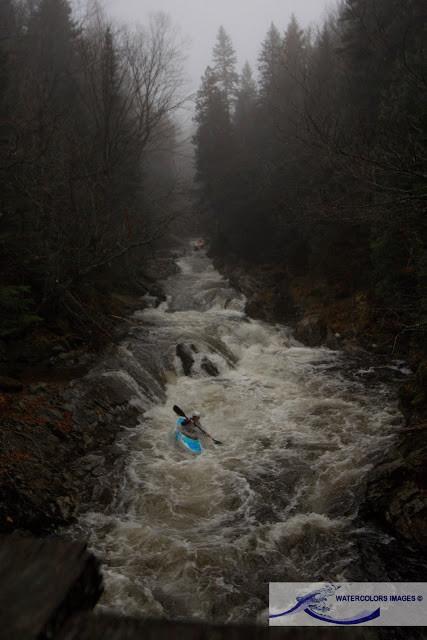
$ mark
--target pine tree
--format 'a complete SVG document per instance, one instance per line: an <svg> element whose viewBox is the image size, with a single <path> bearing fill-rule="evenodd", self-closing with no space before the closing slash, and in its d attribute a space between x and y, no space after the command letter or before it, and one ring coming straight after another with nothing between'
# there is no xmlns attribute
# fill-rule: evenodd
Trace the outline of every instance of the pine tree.
<svg viewBox="0 0 427 640"><path fill-rule="evenodd" d="M101 65L101 84L102 106L102 119L101 123L103 131L103 156L104 172L107 178L111 179L113 140L112 139L114 128L116 124L115 119L119 105L119 98L117 78L117 54L114 45L113 35L110 27L107 27L103 41Z"/></svg>
<svg viewBox="0 0 427 640"><path fill-rule="evenodd" d="M218 85L223 93L230 115L232 112L236 96L238 81L239 79L236 70L237 58L230 38L222 25L218 31L217 40L213 52L213 68L215 72Z"/></svg>
<svg viewBox="0 0 427 640"><path fill-rule="evenodd" d="M407 17L411 12L411 8L415 3L411 0L407 6L398 0L377 0L374 4L368 0L346 0L342 9L341 22L341 49L348 75L344 98L353 108L347 110L353 121L359 120L361 127L358 132L353 132L354 137L364 136L364 142L372 141L376 131L378 111L383 92L388 86L396 58L400 50L406 46L408 33Z"/></svg>
<svg viewBox="0 0 427 640"><path fill-rule="evenodd" d="M15 160L14 154L16 149L17 130L12 123L14 108L14 98L13 94L14 84L13 80L16 75L16 69L13 59L13 51L16 46L17 27L16 22L15 8L12 0L3 0L0 4L0 171L6 171L0 174L0 225L3 221L2 216L10 206L9 202L11 190L10 177L8 169ZM0 236L3 229L0 228ZM2 266L0 262L0 271Z"/></svg>
<svg viewBox="0 0 427 640"><path fill-rule="evenodd" d="M230 116L230 106L221 87L215 70L208 66L202 79L202 85L197 95L195 120L197 124L197 130L193 140L196 153L196 178L199 184L202 199L213 213L213 220L216 239L220 243L224 241L229 234L229 225L234 223L229 213L233 201L235 157L234 139Z"/></svg>
<svg viewBox="0 0 427 640"><path fill-rule="evenodd" d="M31 70L37 79L37 87L35 91L35 97L45 101L45 95L49 95L48 110L58 112L70 107L76 101L75 86L72 78L72 74L75 68L75 44L77 36L77 30L71 16L71 8L68 0L42 0L31 15L26 38L28 50L32 52L29 56Z"/></svg>
<svg viewBox="0 0 427 640"><path fill-rule="evenodd" d="M247 61L243 68L237 93L236 111L234 120L236 129L241 133L247 134L253 127L258 98L257 86L253 76L252 69Z"/></svg>
<svg viewBox="0 0 427 640"><path fill-rule="evenodd" d="M14 44L14 40L16 36L16 23L15 8L12 0L3 0L0 4L0 128L5 126L5 119L7 96L12 73L12 58L11 54Z"/></svg>
<svg viewBox="0 0 427 640"><path fill-rule="evenodd" d="M77 34L76 29L71 16L71 8L68 0L41 0L34 14L29 26L30 34L34 29L34 35L44 39L40 43L41 47L39 50L42 57L41 62L46 70L50 69L54 71L62 68L68 64L73 52L73 42Z"/></svg>
<svg viewBox="0 0 427 640"><path fill-rule="evenodd" d="M217 74L209 65L202 79L202 83L196 99L196 111L195 120L197 124L197 131L194 138L196 149L196 163L198 179L206 185L211 184L211 179L221 171L227 158L227 150L231 134L231 129L228 110L228 105L224 94L219 87Z"/></svg>
<svg viewBox="0 0 427 640"><path fill-rule="evenodd" d="M258 59L258 67L260 78L260 89L262 98L266 101L272 100L277 93L279 85L279 76L282 60L283 41L276 26L272 23L261 47L261 52Z"/></svg>
<svg viewBox="0 0 427 640"><path fill-rule="evenodd" d="M301 104L297 97L302 95L304 91L304 84L306 73L307 62L306 41L305 35L303 31L300 27L294 15L292 15L291 20L285 33L283 45L283 62L281 76L281 90L285 95L285 97L291 99L294 104Z"/></svg>

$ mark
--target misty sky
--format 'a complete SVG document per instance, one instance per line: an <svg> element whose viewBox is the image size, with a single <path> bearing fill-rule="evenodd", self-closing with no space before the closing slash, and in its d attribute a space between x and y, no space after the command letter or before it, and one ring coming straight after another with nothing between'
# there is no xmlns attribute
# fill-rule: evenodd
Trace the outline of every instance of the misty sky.
<svg viewBox="0 0 427 640"><path fill-rule="evenodd" d="M163 11L169 14L180 27L183 34L190 37L189 57L187 67L191 80L191 89L198 88L200 77L209 63L218 28L222 24L230 35L239 58L239 67L247 59L255 66L260 44L264 37L272 20L281 31L285 28L293 11L302 26L320 22L325 12L326 0L105 0L105 5L109 13L121 22L134 23L144 23L149 14L156 11Z"/></svg>

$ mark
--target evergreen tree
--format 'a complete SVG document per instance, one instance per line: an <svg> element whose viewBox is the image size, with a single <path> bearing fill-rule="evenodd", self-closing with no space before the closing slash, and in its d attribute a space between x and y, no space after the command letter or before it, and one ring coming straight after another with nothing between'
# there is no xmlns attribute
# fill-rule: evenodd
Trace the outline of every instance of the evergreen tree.
<svg viewBox="0 0 427 640"><path fill-rule="evenodd" d="M217 74L212 68L208 66L202 78L202 83L197 95L195 120L197 124L197 129L194 139L196 150L196 158L197 178L202 183L205 194L215 202L223 199L222 191L225 186L222 181L222 177L230 159L229 154L231 131L231 127L228 110L228 105L224 92L219 88Z"/></svg>
<svg viewBox="0 0 427 640"><path fill-rule="evenodd" d="M117 75L118 71L117 53L114 43L113 35L110 26L105 31L103 44L101 52L101 84L102 106L102 116L100 122L102 129L103 167L103 171L108 183L111 179L113 170L112 162L114 162L113 154L115 149L114 140L114 133L117 122L118 111L120 107L120 99Z"/></svg>
<svg viewBox="0 0 427 640"><path fill-rule="evenodd" d="M77 35L77 31L71 16L71 8L68 0L42 0L32 14L29 24L27 36L28 45L33 53L31 59L34 71L38 74L39 85L40 91L48 91L50 96L49 107L63 109L64 105L69 106L75 97L75 93L71 75L75 68L74 64L75 56L75 42Z"/></svg>
<svg viewBox="0 0 427 640"><path fill-rule="evenodd" d="M15 161L14 153L15 153L18 130L13 124L14 104L14 81L17 71L14 61L13 53L17 45L17 22L14 3L10 0L3 0L0 4L0 271L6 268L1 258L4 253L1 240L7 218L7 214L13 207L12 197L13 193L11 184L12 166ZM5 262L8 262L7 256Z"/></svg>
<svg viewBox="0 0 427 640"><path fill-rule="evenodd" d="M240 136L246 136L252 130L255 117L258 98L257 86L253 76L252 69L247 61L243 68L237 93L235 120L235 127Z"/></svg>
<svg viewBox="0 0 427 640"><path fill-rule="evenodd" d="M309 32L304 33L293 15L282 38L275 26L271 25L259 55L259 92L254 85L249 66L244 68L238 90L231 137L230 124L225 116L219 129L233 140L232 150L227 154L234 162L223 160L229 170L217 184L214 201L208 198L228 232L228 250L253 260L259 257L259 245L267 247L268 258L280 256L290 273L321 276L329 283L338 283L350 293L359 288L369 289L380 305L392 309L397 326L404 317L413 331L422 335L427 307L425 285L427 280L425 204L425 149L426 125L424 104L426 99L423 14L425 10L423 0L376 0L345 0L335 15L327 20L315 39ZM218 170L214 162L205 172L206 180Z"/></svg>
<svg viewBox="0 0 427 640"><path fill-rule="evenodd" d="M11 109L10 92L10 88L12 77L12 54L13 50L16 45L16 19L14 3L10 0L2 0L0 7L0 155L1 153L1 144L7 146L10 132L10 127L7 123L7 116Z"/></svg>
<svg viewBox="0 0 427 640"><path fill-rule="evenodd" d="M258 59L258 67L260 78L260 89L261 95L264 101L269 102L276 96L279 88L279 77L282 61L282 57L283 41L276 26L272 23L264 41L261 46L261 52Z"/></svg>
<svg viewBox="0 0 427 640"><path fill-rule="evenodd" d="M84 307L79 300L86 286L102 268L116 278L133 250L143 245L149 248L155 231L158 235L166 226L157 219L164 214L166 197L162 204L162 214L153 214L155 207L144 198L154 162L151 144L156 135L168 149L168 163L157 159L156 172L163 175L165 191L172 191L170 173L173 139L164 132L171 131L171 115L176 106L177 92L180 84L181 52L168 21L163 17L154 18L144 33L129 34L122 30L118 36L107 24L99 8L87 18L82 29L77 30L68 0L0 0L0 273L0 298L10 292L13 308L20 291L29 300L33 298L42 312L62 310L69 319L92 330L97 323L91 323L91 313L84 317ZM150 197L156 199L160 187L150 182Z"/></svg>
<svg viewBox="0 0 427 640"><path fill-rule="evenodd" d="M283 62L280 77L280 89L282 94L289 106L292 105L294 111L300 111L305 95L305 84L307 64L307 59L306 38L304 32L300 28L298 22L293 14L291 20L285 33L283 45Z"/></svg>
<svg viewBox="0 0 427 640"><path fill-rule="evenodd" d="M237 58L230 38L222 25L218 31L217 40L213 52L213 69L216 75L216 80L220 89L223 93L224 97L229 112L231 115L236 96L238 81L239 79L236 70Z"/></svg>

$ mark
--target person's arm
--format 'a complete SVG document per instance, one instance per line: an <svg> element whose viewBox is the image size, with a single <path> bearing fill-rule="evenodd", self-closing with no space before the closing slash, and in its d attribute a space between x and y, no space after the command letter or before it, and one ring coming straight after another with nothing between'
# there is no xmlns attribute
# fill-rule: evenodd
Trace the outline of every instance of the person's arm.
<svg viewBox="0 0 427 640"><path fill-rule="evenodd" d="M221 444L223 443L219 441L214 438L198 424L191 420L192 424L198 429L205 435L209 438L216 444Z"/></svg>
<svg viewBox="0 0 427 640"><path fill-rule="evenodd" d="M200 424L198 424L193 421L192 420L192 424L198 429L202 432L202 433L210 438L212 438L212 436L202 428Z"/></svg>

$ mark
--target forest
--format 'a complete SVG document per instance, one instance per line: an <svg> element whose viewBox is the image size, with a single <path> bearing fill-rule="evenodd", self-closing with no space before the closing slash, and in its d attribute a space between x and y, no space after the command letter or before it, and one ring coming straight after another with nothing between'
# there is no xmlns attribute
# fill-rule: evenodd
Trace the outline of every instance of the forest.
<svg viewBox="0 0 427 640"><path fill-rule="evenodd" d="M211 65L206 70L195 100L196 227L202 220L214 252L233 260L282 265L290 279L300 276L328 283L328 295L342 297L361 290L368 292L369 302L399 340L426 347L427 273L425 201L425 81L423 7L421 0L344 0L318 28L301 29L294 16L284 31L272 24L261 46L255 72L247 62L239 73L236 53L224 27L220 27ZM95 2L73 13L68 0L3 0L0 7L0 253L0 339L11 337L53 315L64 317L73 325L102 331L103 319L95 302L100 291L133 286L142 262L176 216L177 190L175 113L183 104L184 53L177 33L168 17L158 13L145 28L117 28Z"/></svg>
<svg viewBox="0 0 427 640"><path fill-rule="evenodd" d="M148 259L153 246L164 233L173 217L173 196L179 187L174 164L176 133L173 115L185 99L182 89L184 55L179 36L166 14L155 14L145 27L121 28L113 25L96 2L89 2L78 11L66 0L1 0L0 8L0 338L11 339L35 328L48 318L55 323L59 319L83 335L104 334L108 327L99 297L116 288L124 290L137 284L142 262Z"/></svg>
<svg viewBox="0 0 427 640"><path fill-rule="evenodd" d="M195 138L199 205L205 213L216 252L230 260L283 265L290 280L302 276L312 282L327 282L327 296L342 298L359 291L367 292L370 307L375 309L377 322L388 323L396 342L415 343L418 348L426 349L427 271L425 200L425 177L426 85L424 55L425 32L422 0L344 0L319 28L303 30L293 16L284 32L272 24L261 46L255 73L247 62L239 74L233 44L224 27L219 30L211 65L206 70L197 97Z"/></svg>

